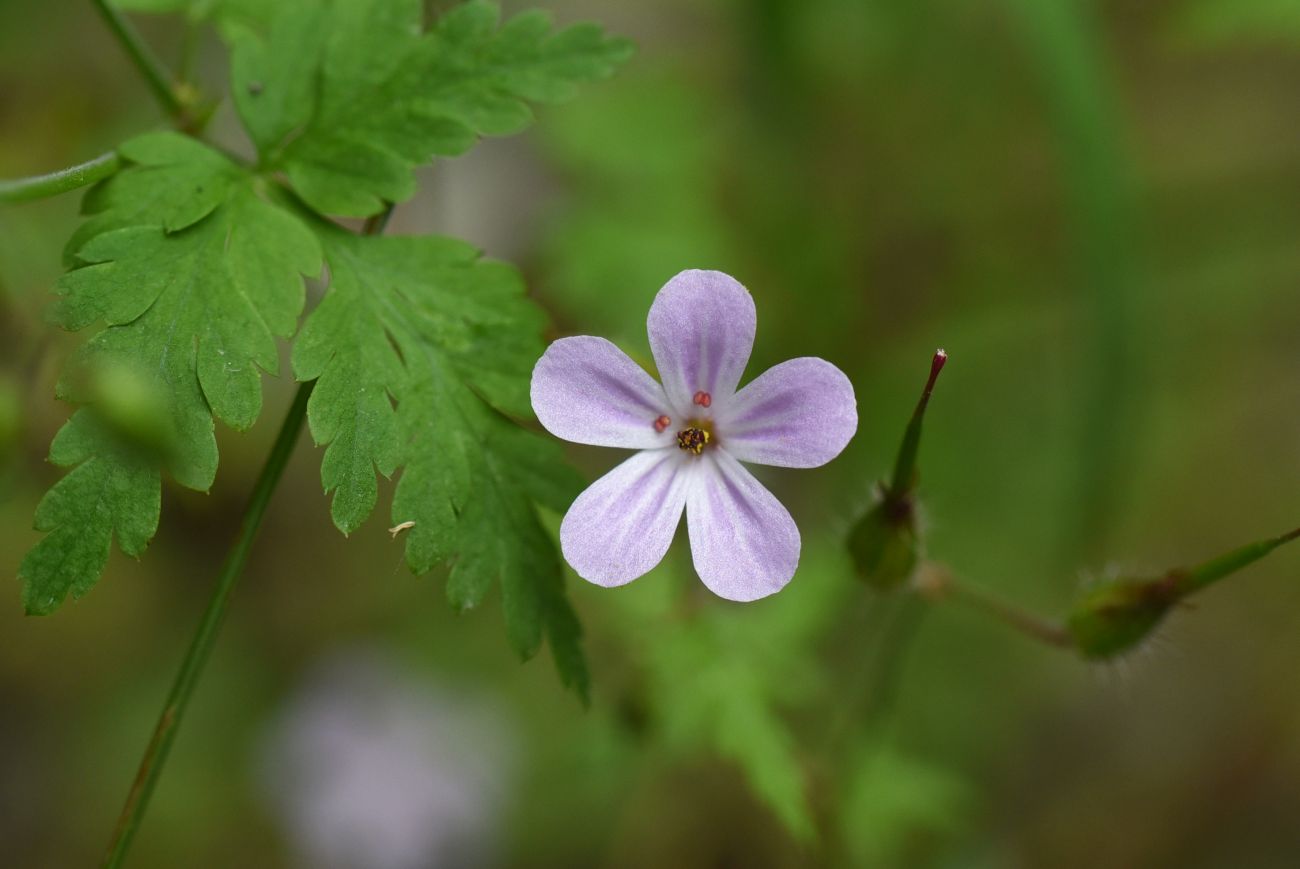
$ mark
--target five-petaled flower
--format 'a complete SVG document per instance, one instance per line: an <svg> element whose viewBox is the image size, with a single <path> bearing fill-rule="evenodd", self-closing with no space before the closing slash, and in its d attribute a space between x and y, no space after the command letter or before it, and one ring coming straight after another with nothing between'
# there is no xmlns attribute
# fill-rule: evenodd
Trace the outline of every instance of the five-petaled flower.
<svg viewBox="0 0 1300 869"><path fill-rule="evenodd" d="M754 300L742 285L722 272L693 270L679 273L660 290L648 314L648 336L662 386L610 341L590 336L563 338L550 345L533 370L531 404L545 428L558 437L578 443L640 450L582 492L564 516L560 533L564 557L582 578L604 587L620 586L648 572L664 558L685 509L694 566L705 585L721 598L752 601L780 590L793 576L799 560L800 534L788 511L740 462L795 468L822 466L840 453L857 430L856 402L850 381L836 366L816 357L797 358L776 365L737 391L756 333Z"/></svg>

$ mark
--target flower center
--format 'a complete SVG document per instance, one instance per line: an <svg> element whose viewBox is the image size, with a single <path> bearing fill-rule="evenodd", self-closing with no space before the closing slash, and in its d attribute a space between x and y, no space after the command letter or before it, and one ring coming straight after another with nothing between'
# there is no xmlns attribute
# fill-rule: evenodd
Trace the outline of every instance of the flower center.
<svg viewBox="0 0 1300 869"><path fill-rule="evenodd" d="M705 447L711 440L710 432L706 429L697 427L689 427L677 432L677 443L680 449L690 452L696 455L700 455Z"/></svg>

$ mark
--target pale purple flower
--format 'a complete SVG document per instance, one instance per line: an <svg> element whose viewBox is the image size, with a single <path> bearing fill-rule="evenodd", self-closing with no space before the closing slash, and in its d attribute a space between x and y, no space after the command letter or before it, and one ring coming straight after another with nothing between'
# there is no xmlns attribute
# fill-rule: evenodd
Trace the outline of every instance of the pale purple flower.
<svg viewBox="0 0 1300 869"><path fill-rule="evenodd" d="M533 370L531 402L542 425L555 436L577 443L640 450L582 492L564 516L560 533L563 556L582 578L605 587L621 586L649 571L664 558L685 509L694 567L707 587L722 598L748 602L777 592L791 580L799 560L800 534L789 512L740 462L795 468L819 467L839 455L857 430L856 402L850 381L837 367L819 358L801 357L776 365L737 391L757 330L755 305L747 289L722 272L694 270L679 273L660 290L649 312L646 328L662 386L610 341L590 336L563 338L550 345Z"/></svg>
<svg viewBox="0 0 1300 869"><path fill-rule="evenodd" d="M514 756L518 751L510 717L488 698L456 691L405 669L379 651L361 648L335 651L315 665L268 728L263 743L262 772L270 804L281 821L299 865L316 869L417 869L492 865L514 783Z"/></svg>

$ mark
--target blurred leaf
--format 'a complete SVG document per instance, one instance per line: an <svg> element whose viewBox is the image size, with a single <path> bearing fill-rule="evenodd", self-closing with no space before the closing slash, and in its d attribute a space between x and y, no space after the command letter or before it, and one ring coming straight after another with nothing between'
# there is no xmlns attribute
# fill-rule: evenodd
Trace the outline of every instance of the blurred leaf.
<svg viewBox="0 0 1300 869"><path fill-rule="evenodd" d="M658 288L680 269L690 267L731 269L738 264L727 231L729 218L715 198L724 153L719 117L727 107L711 104L695 83L676 76L661 75L625 80L556 112L542 128L546 145L577 191L564 210L547 223L544 244L552 303L582 320L584 328L610 332L634 344L645 345L644 316Z"/></svg>
<svg viewBox="0 0 1300 869"><path fill-rule="evenodd" d="M92 216L77 234L76 268L62 278L51 317L66 329L78 330L102 319L107 325L74 356L58 385L59 397L79 403L104 402L104 376L114 371L129 372L137 400L117 389L106 404L104 419L137 441L165 435L170 473L183 485L204 491L212 484L218 462L213 415L240 430L252 425L261 410L260 371L276 372L279 363L275 337L293 333L304 299L301 275L318 271L320 254L314 239L296 219L258 196L254 181L216 152L179 134L161 133L134 138L119 150L133 165L92 190L85 199ZM51 459L62 466L85 462L49 493L37 514L38 529L55 531L24 560L25 598L43 612L51 611L68 591L81 595L93 584L105 561L113 528L125 553L138 555L156 527L160 463L127 452L110 442L103 429L75 421L55 440ZM156 426L140 417L152 411L166 416Z"/></svg>
<svg viewBox="0 0 1300 869"><path fill-rule="evenodd" d="M18 445L24 424L20 391L14 381L4 374L0 372L0 463L6 462Z"/></svg>
<svg viewBox="0 0 1300 869"><path fill-rule="evenodd" d="M606 77L632 52L629 41L605 37L596 25L579 24L553 33L548 15L539 11L522 13L499 26L496 6L475 0L448 11L427 33L420 33L420 0L337 0L324 12L286 7L263 39L248 31L236 37L232 64L235 101L266 165L284 170L302 198L323 213L363 216L379 212L385 201L403 201L415 193L411 169L435 155L459 155L481 135L505 135L521 131L533 118L526 101L553 103L571 98L578 83Z"/></svg>
<svg viewBox="0 0 1300 869"><path fill-rule="evenodd" d="M796 752L794 737L771 704L770 689L759 664L732 641L725 624L704 618L699 622L658 638L654 661L659 695L653 704L662 717L669 740L687 743L702 741L719 754L733 761L743 770L757 796L773 810L794 837L808 840L815 833L806 791L808 783Z"/></svg>
<svg viewBox="0 0 1300 869"><path fill-rule="evenodd" d="M1293 42L1300 38L1300 0L1195 0L1184 4L1176 21L1176 27L1180 34L1199 42L1211 43L1243 38L1278 40Z"/></svg>
<svg viewBox="0 0 1300 869"><path fill-rule="evenodd" d="M804 766L796 739L781 710L804 705L824 695L826 672L816 655L827 624L839 614L853 586L842 581L847 567L838 549L815 539L806 540L799 573L778 600L736 606L712 601L685 618L672 610L681 589L665 566L620 594L617 603L628 611L626 630L634 635L627 647L644 656L650 705L667 742L681 749L716 753L734 762L743 772L757 797L770 807L793 836L807 841L815 835ZM699 582L692 574L680 578L687 582Z"/></svg>
<svg viewBox="0 0 1300 869"><path fill-rule="evenodd" d="M392 523L415 522L406 535L406 559L413 572L424 573L455 557L447 588L450 601L461 610L479 605L493 584L500 583L509 638L521 657L535 654L545 634L564 682L585 696L587 676L579 645L579 626L563 594L561 570L552 537L540 526L534 502L563 511L583 482L566 464L558 443L518 427L503 414L531 416L528 387L532 367L541 352L542 313L526 297L517 272L503 263L483 261L471 246L448 238L357 237L320 221L317 225L332 277L328 294L306 322L293 352L293 369L300 380L319 378L309 406L309 423L316 442L327 446L322 465L322 483L333 494L332 515L339 529L348 534L370 515L378 497L376 470L387 476L404 465L392 504Z"/></svg>
<svg viewBox="0 0 1300 869"><path fill-rule="evenodd" d="M153 459L156 464L169 465L178 453L179 444L169 409L168 397L151 378L149 372L137 370L110 359L87 372L84 394L87 403L93 406L97 417L113 434Z"/></svg>
<svg viewBox="0 0 1300 869"><path fill-rule="evenodd" d="M845 777L848 784L840 817L840 832L853 865L868 866L916 865L915 847L920 839L958 831L970 798L968 785L949 771L905 755L895 749L868 744L860 754Z"/></svg>
<svg viewBox="0 0 1300 869"><path fill-rule="evenodd" d="M1115 88L1107 72L1103 38L1095 5L1081 0L1012 0L1009 6L1035 60L1056 133L1068 213L1072 223L1075 292L1082 307L1087 343L1079 368L1076 475L1064 507L1076 515L1060 524L1069 531L1063 540L1065 561L1072 560L1078 551L1101 548L1132 482L1134 467L1133 445L1145 419L1137 390L1144 360L1138 335L1139 311L1134 301L1142 296L1146 281L1138 227L1135 172L1123 129Z"/></svg>

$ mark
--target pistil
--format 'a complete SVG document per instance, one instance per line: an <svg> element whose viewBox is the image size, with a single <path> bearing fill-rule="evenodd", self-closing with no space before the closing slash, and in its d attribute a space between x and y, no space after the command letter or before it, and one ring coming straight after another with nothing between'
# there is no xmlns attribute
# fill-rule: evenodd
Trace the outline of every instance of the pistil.
<svg viewBox="0 0 1300 869"><path fill-rule="evenodd" d="M696 427L689 427L677 433L677 441L679 448L697 455L701 454L704 448L711 440L711 436L708 430Z"/></svg>

